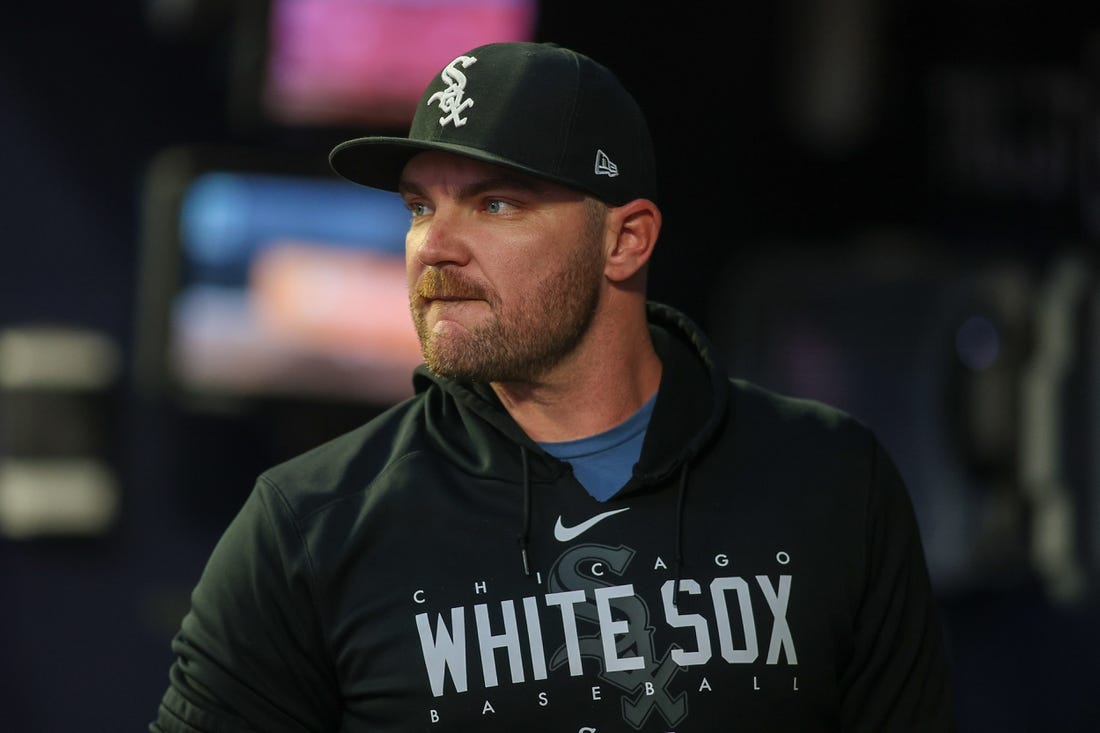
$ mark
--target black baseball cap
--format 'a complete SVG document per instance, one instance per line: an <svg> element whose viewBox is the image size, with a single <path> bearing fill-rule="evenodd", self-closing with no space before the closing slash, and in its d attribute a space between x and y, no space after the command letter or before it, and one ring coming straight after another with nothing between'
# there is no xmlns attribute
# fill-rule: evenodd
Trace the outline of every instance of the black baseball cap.
<svg viewBox="0 0 1100 733"><path fill-rule="evenodd" d="M431 81L421 97L407 137L374 136L351 139L336 146L328 156L333 170L350 181L380 189L396 191L403 166L417 153L428 150L443 151L498 164L589 193L613 206L638 198L656 199L656 168L652 142L643 112L612 71L585 55L553 43L503 42L479 46L455 58Z"/></svg>

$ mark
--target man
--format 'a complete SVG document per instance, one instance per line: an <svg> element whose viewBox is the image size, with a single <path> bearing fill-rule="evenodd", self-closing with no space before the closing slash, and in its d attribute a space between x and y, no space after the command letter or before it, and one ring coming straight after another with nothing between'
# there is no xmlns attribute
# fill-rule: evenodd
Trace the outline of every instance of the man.
<svg viewBox="0 0 1100 733"><path fill-rule="evenodd" d="M652 147L642 112L611 72L587 57L552 44L502 43L472 49L447 65L424 93L407 138L371 137L343 142L329 156L335 171L355 182L400 192L412 214L406 247L410 306L426 363L415 372L417 394L368 424L265 473L210 557L173 647L178 656L153 731L513 731L522 726L545 731L952 731L951 700L934 601L909 498L889 458L867 428L823 405L783 398L727 376L701 332L681 313L646 300L645 271L661 227Z"/></svg>

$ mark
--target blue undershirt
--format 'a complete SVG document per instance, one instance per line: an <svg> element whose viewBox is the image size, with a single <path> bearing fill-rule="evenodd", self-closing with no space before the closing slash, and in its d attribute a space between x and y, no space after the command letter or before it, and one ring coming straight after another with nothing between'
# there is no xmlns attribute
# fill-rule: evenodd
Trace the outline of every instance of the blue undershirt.
<svg viewBox="0 0 1100 733"><path fill-rule="evenodd" d="M571 464L576 479L596 500L605 501L617 493L631 476L633 465L637 462L656 398L655 394L635 413L624 422L608 430L595 435L571 441L538 443L542 448L555 457Z"/></svg>

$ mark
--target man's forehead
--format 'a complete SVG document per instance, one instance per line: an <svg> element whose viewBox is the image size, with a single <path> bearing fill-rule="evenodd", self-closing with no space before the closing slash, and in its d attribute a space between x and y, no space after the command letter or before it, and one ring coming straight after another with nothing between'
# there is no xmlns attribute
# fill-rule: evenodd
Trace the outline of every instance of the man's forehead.
<svg viewBox="0 0 1100 733"><path fill-rule="evenodd" d="M487 184L512 187L535 193L559 193L568 192L578 197L583 195L564 186L513 168L452 153L440 151L424 151L413 156L405 166L400 177L399 190L405 190L440 184L464 186Z"/></svg>

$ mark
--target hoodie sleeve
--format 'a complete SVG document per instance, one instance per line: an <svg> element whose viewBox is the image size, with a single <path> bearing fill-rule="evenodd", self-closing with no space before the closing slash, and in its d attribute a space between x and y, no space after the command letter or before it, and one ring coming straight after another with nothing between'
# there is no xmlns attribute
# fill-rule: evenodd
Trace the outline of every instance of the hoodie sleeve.
<svg viewBox="0 0 1100 733"><path fill-rule="evenodd" d="M338 687L312 600L312 576L301 536L283 497L274 486L262 478L218 542L192 594L192 605L171 645L177 657L169 672L169 685L150 730L156 733L234 733L248 731L267 733L331 730L339 728Z"/></svg>
<svg viewBox="0 0 1100 733"><path fill-rule="evenodd" d="M853 654L842 674L842 731L849 732L916 731L937 733L955 731L954 710L938 608L931 587L919 531L910 498L893 462L878 442L874 440L871 484L867 500L865 589L855 618Z"/></svg>

